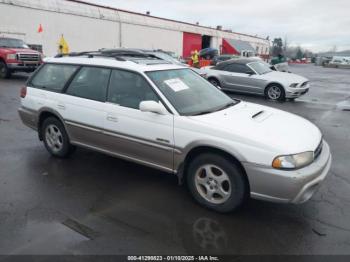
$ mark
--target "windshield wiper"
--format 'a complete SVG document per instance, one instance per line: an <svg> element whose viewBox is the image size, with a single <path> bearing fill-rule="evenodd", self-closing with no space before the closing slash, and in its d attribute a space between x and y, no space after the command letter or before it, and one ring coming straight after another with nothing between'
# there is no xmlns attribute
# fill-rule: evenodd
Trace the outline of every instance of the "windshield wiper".
<svg viewBox="0 0 350 262"><path fill-rule="evenodd" d="M198 113L192 114L192 116L195 116L208 114L217 111L215 110L209 110L207 111L202 111Z"/></svg>
<svg viewBox="0 0 350 262"><path fill-rule="evenodd" d="M198 113L193 114L193 116L202 115L211 113L223 110L232 106L236 105L239 102L237 102L232 101L228 103L223 106L216 109L212 110L203 111Z"/></svg>
<svg viewBox="0 0 350 262"><path fill-rule="evenodd" d="M232 101L233 102L230 102L221 107L214 111L220 111L230 107L236 105L236 103Z"/></svg>

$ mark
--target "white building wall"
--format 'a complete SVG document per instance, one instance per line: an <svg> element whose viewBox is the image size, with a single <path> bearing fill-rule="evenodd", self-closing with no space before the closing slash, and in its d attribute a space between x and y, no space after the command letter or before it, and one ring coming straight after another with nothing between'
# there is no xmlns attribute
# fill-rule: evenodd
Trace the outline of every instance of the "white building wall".
<svg viewBox="0 0 350 262"><path fill-rule="evenodd" d="M154 49L161 49L174 52L178 54L182 54L183 45L182 32L158 28L122 23L122 46L129 48Z"/></svg>
<svg viewBox="0 0 350 262"><path fill-rule="evenodd" d="M63 34L69 45L71 51L96 50L102 47L115 47L119 46L119 23L115 22L74 15L55 12L44 11L9 5L0 4L0 32L8 32L4 35L11 37L20 38L24 40L29 44L39 44L43 45L43 53L50 56L57 54L58 44L61 34ZM36 31L41 23L44 31L40 34ZM21 33L23 37L18 37L18 34L8 34L12 32Z"/></svg>
<svg viewBox="0 0 350 262"><path fill-rule="evenodd" d="M0 0L0 32L8 32L13 33L13 37L21 38L30 44L42 44L46 55L54 55L57 51L57 43L62 33L70 46L71 51L95 50L103 47L108 48L118 47L159 48L182 54L182 32L188 32L212 36L211 46L219 49L223 38L238 39L250 42L255 49L258 44L260 50L266 51L258 53L265 54L270 41L250 36L236 33L232 33L194 25L128 12L97 7L64 0ZM41 23L45 32L40 34L36 32Z"/></svg>

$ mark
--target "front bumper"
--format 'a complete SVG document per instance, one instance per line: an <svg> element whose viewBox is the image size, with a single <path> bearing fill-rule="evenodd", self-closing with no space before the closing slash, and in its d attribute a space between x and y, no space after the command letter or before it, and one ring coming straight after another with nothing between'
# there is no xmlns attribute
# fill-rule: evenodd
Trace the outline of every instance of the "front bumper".
<svg viewBox="0 0 350 262"><path fill-rule="evenodd" d="M300 96L305 94L309 91L309 87L308 86L305 88L290 88L286 90L286 98L296 98L300 97Z"/></svg>
<svg viewBox="0 0 350 262"><path fill-rule="evenodd" d="M19 62L17 63L8 63L7 66L10 70L14 71L31 72L36 70L41 64L41 62Z"/></svg>
<svg viewBox="0 0 350 262"><path fill-rule="evenodd" d="M329 146L324 140L323 143L323 148L321 153L315 161L309 166L296 170L288 171L275 169L271 167L261 166L249 163L243 163L244 167L248 176L251 190L251 197L257 199L265 200L275 202L290 203L294 203L296 204L305 202L311 198L327 175L331 166L332 158Z"/></svg>

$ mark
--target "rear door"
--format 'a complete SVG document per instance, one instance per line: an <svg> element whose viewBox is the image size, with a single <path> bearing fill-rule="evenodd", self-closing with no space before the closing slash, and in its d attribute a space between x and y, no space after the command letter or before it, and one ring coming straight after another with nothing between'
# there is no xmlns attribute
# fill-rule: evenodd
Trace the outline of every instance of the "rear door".
<svg viewBox="0 0 350 262"><path fill-rule="evenodd" d="M108 95L108 101L106 104L107 111L105 117L105 141L107 141L105 149L122 157L168 171L173 171L173 150L174 146L173 127L173 114L162 115L150 112L144 112L140 111L139 106L142 101L154 101L161 103L159 97L145 78L141 75L135 72L114 69L112 72Z"/></svg>
<svg viewBox="0 0 350 262"><path fill-rule="evenodd" d="M107 91L111 70L107 68L97 67L83 66L76 74L67 88L66 92L58 97L57 102L57 107L60 114L64 117L66 126L72 143L99 149L103 143L103 128L105 116L106 115L105 106Z"/></svg>
<svg viewBox="0 0 350 262"><path fill-rule="evenodd" d="M51 64L44 64L34 75L28 84L28 94L23 102L25 107L33 109L37 111L47 108L54 111L58 111L58 106L57 101L66 84L75 72L78 70L79 66L75 65Z"/></svg>

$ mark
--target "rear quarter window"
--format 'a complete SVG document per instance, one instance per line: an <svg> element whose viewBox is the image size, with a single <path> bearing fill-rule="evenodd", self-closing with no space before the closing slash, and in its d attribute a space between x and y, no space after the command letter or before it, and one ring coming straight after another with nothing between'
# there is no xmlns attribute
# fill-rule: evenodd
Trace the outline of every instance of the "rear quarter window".
<svg viewBox="0 0 350 262"><path fill-rule="evenodd" d="M78 68L80 66L72 65L50 64L45 64L40 70L32 79L29 84L32 87L39 88L51 91L57 92L61 92L70 78Z"/></svg>

